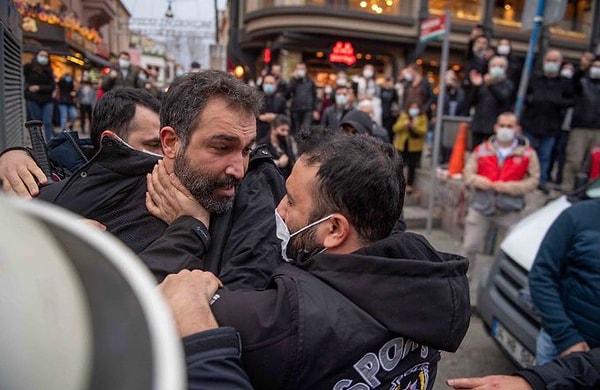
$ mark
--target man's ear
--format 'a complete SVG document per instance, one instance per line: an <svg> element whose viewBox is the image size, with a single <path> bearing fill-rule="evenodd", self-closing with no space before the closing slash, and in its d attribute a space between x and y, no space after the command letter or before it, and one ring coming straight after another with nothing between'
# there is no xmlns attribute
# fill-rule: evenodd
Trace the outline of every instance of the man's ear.
<svg viewBox="0 0 600 390"><path fill-rule="evenodd" d="M339 247L345 244L349 238L351 233L351 227L350 223L347 218L343 215L338 213L334 213L330 218L325 225L327 229L326 236L323 242L323 244L327 249L331 249Z"/></svg>
<svg viewBox="0 0 600 390"><path fill-rule="evenodd" d="M175 159L181 145L180 139L179 138L172 127L166 126L161 129L159 133L164 154L164 156L171 159Z"/></svg>

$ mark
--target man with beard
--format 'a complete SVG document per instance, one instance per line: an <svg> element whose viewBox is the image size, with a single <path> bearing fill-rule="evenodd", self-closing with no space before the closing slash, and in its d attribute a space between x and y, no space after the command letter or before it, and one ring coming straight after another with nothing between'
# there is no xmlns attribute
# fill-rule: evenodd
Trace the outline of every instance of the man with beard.
<svg viewBox="0 0 600 390"><path fill-rule="evenodd" d="M390 234L402 211L405 186L401 160L391 145L382 143L370 137L337 135L320 142L309 142L302 145L303 150L286 183L287 194L275 210L279 235L282 239L282 254L292 261L277 268L267 288L258 291L218 289L214 296L207 293L207 274L195 271L169 275L161 287L171 308L181 336L186 338L198 331L206 330L207 306L196 309L199 300L211 301L211 308L216 320L211 326L233 327L240 333L244 367L256 389L337 389L386 387L432 389L441 353L437 350L456 351L466 332L470 316L466 258L437 252L422 236L413 233L401 232ZM191 387L198 386L193 372L188 372Z"/></svg>
<svg viewBox="0 0 600 390"><path fill-rule="evenodd" d="M208 70L185 75L172 84L163 101L160 122L160 139L165 158L134 149L124 141L132 142L138 134L135 124L142 119L154 120L152 134L156 138L159 127L155 111L147 110L137 95L145 92L125 89L112 92L99 101L94 113L94 120L105 125L101 128L92 125L92 136L98 140L99 151L91 161L76 171L69 180L42 188L40 197L105 225L107 229L140 255L159 281L170 273L185 269L205 269L213 272L232 288L264 286L281 257L272 249L278 245L272 211L283 194L283 181L265 148L252 151L256 130L256 116L260 99L256 91L223 72ZM159 160L161 167L181 177L181 184L174 175L173 180L180 189L185 191L187 201L193 199L202 203L206 209L200 214L169 221L171 226L151 215L145 206L147 176ZM192 231L202 238L200 245L177 239ZM254 264L254 258L262 258L260 263Z"/></svg>

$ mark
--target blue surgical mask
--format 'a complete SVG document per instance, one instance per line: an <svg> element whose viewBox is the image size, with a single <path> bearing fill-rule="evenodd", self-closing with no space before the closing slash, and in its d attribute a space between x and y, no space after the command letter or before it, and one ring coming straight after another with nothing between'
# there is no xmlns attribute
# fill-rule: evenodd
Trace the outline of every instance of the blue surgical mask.
<svg viewBox="0 0 600 390"><path fill-rule="evenodd" d="M347 102L347 96L345 95L336 95L335 97L335 101L337 106L345 106Z"/></svg>
<svg viewBox="0 0 600 390"><path fill-rule="evenodd" d="M293 262L299 260L291 258L288 254L289 243L290 243L292 238L309 229L327 220L333 216L333 213L327 216L311 223L307 225L293 233L290 233L288 228L285 222L276 209L275 208L276 231L276 235L281 241L281 249L282 259L287 262ZM318 249L320 250L316 253L320 253L324 251L324 249Z"/></svg>
<svg viewBox="0 0 600 390"><path fill-rule="evenodd" d="M47 65L49 61L48 57L44 56L42 56L38 55L37 57L36 55L36 59L39 64L43 66Z"/></svg>
<svg viewBox="0 0 600 390"><path fill-rule="evenodd" d="M409 116L413 118L419 115L420 113L420 109L418 108L409 108L408 112Z"/></svg>
<svg viewBox="0 0 600 390"><path fill-rule="evenodd" d="M270 95L274 94L276 90L275 86L274 85L266 84L264 85L263 86L263 90L265 94Z"/></svg>

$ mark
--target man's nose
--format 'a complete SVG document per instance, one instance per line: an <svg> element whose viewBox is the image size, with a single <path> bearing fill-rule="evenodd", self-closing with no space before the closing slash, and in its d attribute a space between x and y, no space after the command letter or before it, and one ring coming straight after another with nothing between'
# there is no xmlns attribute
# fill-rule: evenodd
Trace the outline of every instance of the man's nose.
<svg viewBox="0 0 600 390"><path fill-rule="evenodd" d="M240 154L241 155L236 155L231 158L227 167L225 173L239 180L243 179L245 173L246 167L245 160L244 156Z"/></svg>

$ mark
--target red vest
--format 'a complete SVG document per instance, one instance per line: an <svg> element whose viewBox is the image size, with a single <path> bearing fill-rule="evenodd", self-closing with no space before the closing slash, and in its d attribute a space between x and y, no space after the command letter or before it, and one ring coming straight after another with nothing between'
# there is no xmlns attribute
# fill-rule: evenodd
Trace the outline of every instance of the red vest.
<svg viewBox="0 0 600 390"><path fill-rule="evenodd" d="M534 153L534 149L528 146L519 146L508 156L504 160L500 167L496 151L491 142L488 141L477 146L474 153L476 153L478 165L477 174L484 176L493 181L519 181L523 179L527 173L529 164L530 156Z"/></svg>
<svg viewBox="0 0 600 390"><path fill-rule="evenodd" d="M589 181L591 181L595 179L600 176L600 147L595 146L591 151L590 157L591 159L589 175Z"/></svg>

